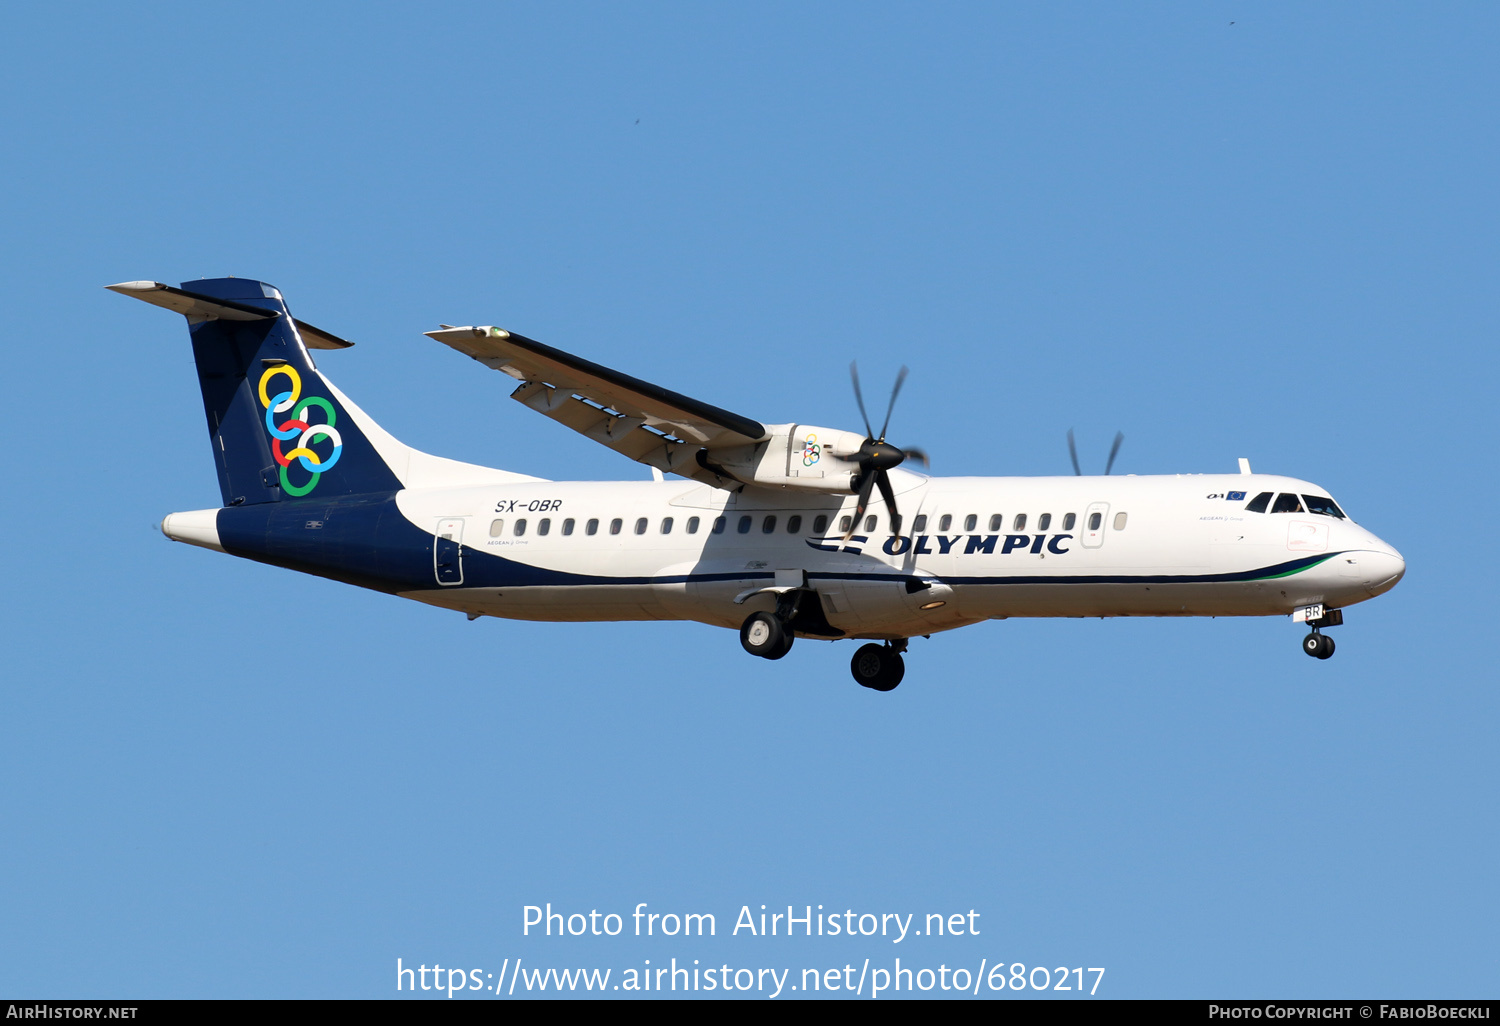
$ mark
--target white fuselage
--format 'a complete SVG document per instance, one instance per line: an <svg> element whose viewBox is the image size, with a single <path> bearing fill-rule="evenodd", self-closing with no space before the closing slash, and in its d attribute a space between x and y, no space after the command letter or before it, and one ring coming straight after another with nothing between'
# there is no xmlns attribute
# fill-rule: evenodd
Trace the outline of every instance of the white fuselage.
<svg viewBox="0 0 1500 1026"><path fill-rule="evenodd" d="M854 637L894 638L933 633L988 619L1012 617L1283 615L1318 602L1337 609L1378 595L1399 581L1405 565L1392 547L1351 521L1320 513L1249 513L1247 499L1264 492L1328 495L1309 482L1269 475L1210 475L1013 478L931 478L899 471L892 475L902 516L902 538L895 538L885 504L873 502L846 542L843 518L852 515L856 498L748 488L736 494L687 481L599 483L538 481L402 491L395 498L402 515L421 529L524 566L586 579L585 583L474 587L453 566L430 588L401 592L404 596L474 614L537 620L685 619L737 628L749 612L774 607L774 586L816 590L829 623Z"/></svg>

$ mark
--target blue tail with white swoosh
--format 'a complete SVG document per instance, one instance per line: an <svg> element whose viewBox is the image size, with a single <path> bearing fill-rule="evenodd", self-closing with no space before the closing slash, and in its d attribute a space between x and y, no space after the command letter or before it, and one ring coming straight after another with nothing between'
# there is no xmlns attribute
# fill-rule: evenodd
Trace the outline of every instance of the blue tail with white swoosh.
<svg viewBox="0 0 1500 1026"><path fill-rule="evenodd" d="M365 431L377 435L390 456L405 450L328 383L314 365L308 348L344 348L351 344L293 318L276 288L244 277L194 280L176 288L153 282L131 282L109 288L186 315L224 506L244 506L307 497L330 499L353 494L390 493L404 484Z"/></svg>

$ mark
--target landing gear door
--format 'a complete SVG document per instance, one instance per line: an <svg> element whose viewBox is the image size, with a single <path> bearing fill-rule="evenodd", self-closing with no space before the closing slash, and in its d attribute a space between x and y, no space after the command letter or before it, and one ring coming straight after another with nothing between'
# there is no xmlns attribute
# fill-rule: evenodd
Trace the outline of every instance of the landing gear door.
<svg viewBox="0 0 1500 1026"><path fill-rule="evenodd" d="M1097 548L1101 546L1104 540L1109 508L1109 504L1104 502L1097 502L1089 505L1084 514L1081 533L1081 542L1084 548Z"/></svg>
<svg viewBox="0 0 1500 1026"><path fill-rule="evenodd" d="M462 559L462 534L464 523L463 518L451 518L439 521L435 534L433 550L436 582L443 586L459 585L463 583Z"/></svg>

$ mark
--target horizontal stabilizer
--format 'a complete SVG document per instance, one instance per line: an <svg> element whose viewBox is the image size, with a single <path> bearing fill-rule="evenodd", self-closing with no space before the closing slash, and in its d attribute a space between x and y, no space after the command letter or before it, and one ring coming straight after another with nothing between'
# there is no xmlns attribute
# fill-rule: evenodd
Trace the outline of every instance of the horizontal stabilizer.
<svg viewBox="0 0 1500 1026"><path fill-rule="evenodd" d="M218 319L232 321L256 321L273 319L278 314L274 311L232 300L201 295L161 283L150 281L135 281L106 286L110 290L182 314L192 320ZM353 343L294 318L294 322L308 349L343 349L351 347Z"/></svg>

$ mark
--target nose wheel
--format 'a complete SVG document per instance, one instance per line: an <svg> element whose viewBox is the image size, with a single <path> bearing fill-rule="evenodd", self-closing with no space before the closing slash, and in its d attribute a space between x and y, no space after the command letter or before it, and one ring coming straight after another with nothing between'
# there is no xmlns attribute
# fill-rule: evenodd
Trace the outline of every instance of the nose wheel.
<svg viewBox="0 0 1500 1026"><path fill-rule="evenodd" d="M897 688L904 676L904 661L901 654L907 644L903 639L896 643L876 644L866 644L856 651L851 661L851 672L857 683L872 690L887 692Z"/></svg>
<svg viewBox="0 0 1500 1026"><path fill-rule="evenodd" d="M1303 650L1307 655L1323 660L1330 658L1334 654L1335 644L1332 638L1322 633L1322 628L1338 626L1344 622L1342 609L1329 609L1320 604L1300 608L1294 614L1294 619L1307 625L1312 630L1304 639L1302 644Z"/></svg>
<svg viewBox="0 0 1500 1026"><path fill-rule="evenodd" d="M1335 648L1334 640L1329 636L1321 633L1315 629L1303 639L1303 651L1310 656L1320 659L1328 659L1334 654Z"/></svg>

